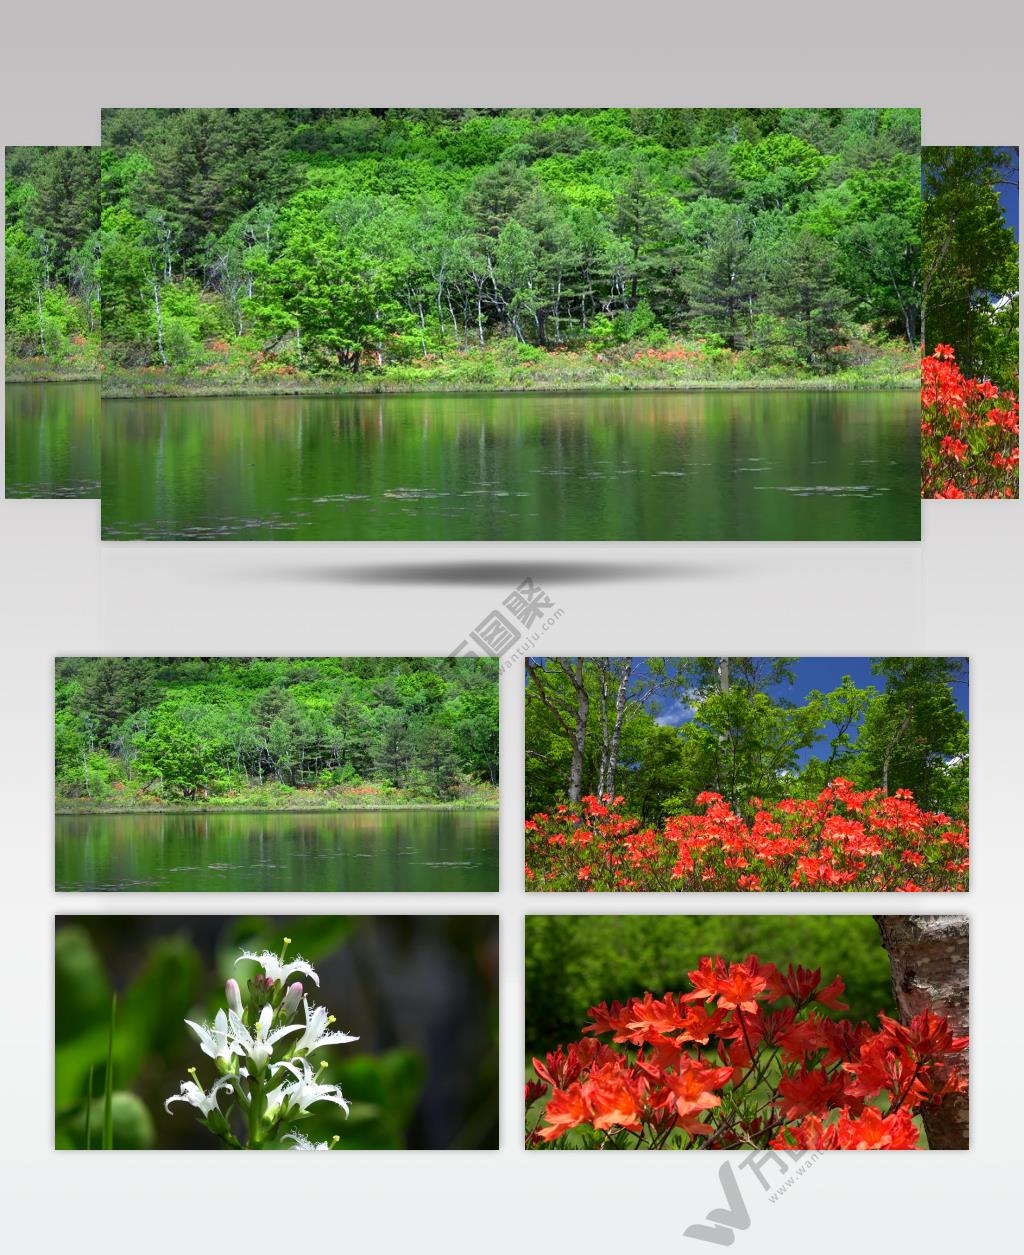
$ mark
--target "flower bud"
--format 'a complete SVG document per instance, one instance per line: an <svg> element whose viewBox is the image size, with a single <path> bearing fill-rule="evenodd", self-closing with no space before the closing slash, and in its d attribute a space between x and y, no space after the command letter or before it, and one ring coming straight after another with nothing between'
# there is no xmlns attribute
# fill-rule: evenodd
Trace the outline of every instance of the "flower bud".
<svg viewBox="0 0 1024 1255"><path fill-rule="evenodd" d="M289 986L282 1001L281 1012L283 1016L286 1020L290 1020L297 1010L303 994L303 987L301 982L295 982Z"/></svg>
<svg viewBox="0 0 1024 1255"><path fill-rule="evenodd" d="M272 1001L277 983L260 973L248 980L248 988L254 1007L260 1009Z"/></svg>
<svg viewBox="0 0 1024 1255"><path fill-rule="evenodd" d="M235 979L231 978L226 981L226 996L229 1009L235 1013L240 1019L243 1014L243 1006L240 988L238 983Z"/></svg>

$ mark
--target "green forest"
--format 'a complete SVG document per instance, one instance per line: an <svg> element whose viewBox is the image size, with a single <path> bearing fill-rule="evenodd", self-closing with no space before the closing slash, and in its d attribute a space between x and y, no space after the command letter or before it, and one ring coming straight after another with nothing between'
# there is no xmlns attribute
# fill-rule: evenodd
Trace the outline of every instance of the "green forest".
<svg viewBox="0 0 1024 1255"><path fill-rule="evenodd" d="M873 1019L880 1009L895 1015L888 959L872 917L864 915L716 915L527 915L525 954L527 1058L555 1048L559 1043L577 1040L589 1009L601 1001L626 1000L648 989L658 994L688 988L687 972L696 968L701 955L720 954L729 962L742 962L752 953L785 969L790 964L820 969L826 981L840 973L845 983L844 998L855 1020Z"/></svg>
<svg viewBox="0 0 1024 1255"><path fill-rule="evenodd" d="M993 381L999 387L1017 392L1019 372L1019 253L1013 230L1004 217L998 194L1001 185L1015 185L1018 176L1010 150L991 147L928 147L922 149L923 202L923 252L922 281L925 352L931 354L939 343L953 347L958 366L965 375Z"/></svg>
<svg viewBox="0 0 1024 1255"><path fill-rule="evenodd" d="M695 813L695 798L707 791L720 794L742 815L752 814L751 799L813 798L836 776L851 780L860 789L910 790L920 807L968 818L969 728L965 707L969 667L964 659L928 657L871 659L871 683L857 683L847 674L828 690L813 689L793 698L800 658L551 658L526 661L526 815L589 795L624 795L626 813L656 825L669 816Z"/></svg>
<svg viewBox="0 0 1024 1255"><path fill-rule="evenodd" d="M82 379L97 377L100 351L100 153L96 147L10 147L5 150L5 329L6 373L7 379Z"/></svg>
<svg viewBox="0 0 1024 1255"><path fill-rule="evenodd" d="M493 808L498 804L498 689L496 660L487 658L185 658L105 657L57 659L55 689L55 769L57 810L201 807L290 809L434 805Z"/></svg>
<svg viewBox="0 0 1024 1255"><path fill-rule="evenodd" d="M665 387L764 380L833 386L915 384L920 317L920 117L911 109L519 109L201 110L107 110L103 114L101 283L108 393L326 389Z"/></svg>

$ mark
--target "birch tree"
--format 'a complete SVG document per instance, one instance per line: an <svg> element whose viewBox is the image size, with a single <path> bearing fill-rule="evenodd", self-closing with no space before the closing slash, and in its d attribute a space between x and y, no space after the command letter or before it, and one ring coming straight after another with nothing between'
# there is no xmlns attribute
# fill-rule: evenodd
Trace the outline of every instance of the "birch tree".
<svg viewBox="0 0 1024 1255"><path fill-rule="evenodd" d="M549 660L553 668L569 682L569 694L559 693L550 685L542 662L532 659L526 661L527 672L532 684L532 691L528 691L527 700L537 701L551 713L559 727L569 740L572 749L567 790L568 801L578 803L581 797L590 701L585 674L586 658Z"/></svg>
<svg viewBox="0 0 1024 1255"><path fill-rule="evenodd" d="M927 1009L947 1018L954 1034L968 1034L970 1001L969 988L969 921L966 915L936 915L876 916L883 944L890 957L893 991L900 1020L906 1024L917 1014ZM927 1104L921 1110L930 1149L967 1149L969 1145L969 1102L966 1092L946 1096L939 1105ZM969 1060L965 1058L957 1063L957 1070L969 1078Z"/></svg>

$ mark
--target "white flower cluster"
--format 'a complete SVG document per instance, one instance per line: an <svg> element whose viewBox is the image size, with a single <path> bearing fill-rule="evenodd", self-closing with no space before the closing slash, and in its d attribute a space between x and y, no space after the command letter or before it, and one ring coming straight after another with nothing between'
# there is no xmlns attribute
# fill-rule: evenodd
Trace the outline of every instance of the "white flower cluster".
<svg viewBox="0 0 1024 1255"><path fill-rule="evenodd" d="M199 1111L199 1119L231 1149L259 1149L291 1142L292 1149L327 1150L333 1143L315 1143L289 1127L305 1118L313 1104L326 1101L342 1108L347 1116L349 1107L337 1085L318 1081L326 1060L314 1067L310 1057L325 1047L353 1042L359 1038L331 1029L334 1019L324 1008L311 1004L300 981L288 983L292 976L303 975L319 987L319 979L313 967L300 957L285 959L290 939L285 938L281 953L243 951L236 963L247 961L257 963L263 971L248 981L245 996L237 980L229 979L225 987L227 1007L218 1010L211 1025L185 1021L198 1040L203 1053L213 1060L220 1076L207 1090L201 1085L195 1068L188 1069L193 1080L183 1082L178 1093L165 1101L167 1111L174 1102L185 1102Z"/></svg>

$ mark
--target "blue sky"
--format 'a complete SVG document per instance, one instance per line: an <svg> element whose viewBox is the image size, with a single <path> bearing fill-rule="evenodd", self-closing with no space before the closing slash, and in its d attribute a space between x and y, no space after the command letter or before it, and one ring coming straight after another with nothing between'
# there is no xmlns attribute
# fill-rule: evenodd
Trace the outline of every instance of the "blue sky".
<svg viewBox="0 0 1024 1255"><path fill-rule="evenodd" d="M999 151L1010 154L1013 162L1012 173L1008 175L1008 182L1016 186L1009 186L1003 183L998 189L999 199L1006 222L1013 229L1015 238L1019 243L1019 208L1020 204L1019 189L1019 155L1016 149L1012 147L1003 147Z"/></svg>

